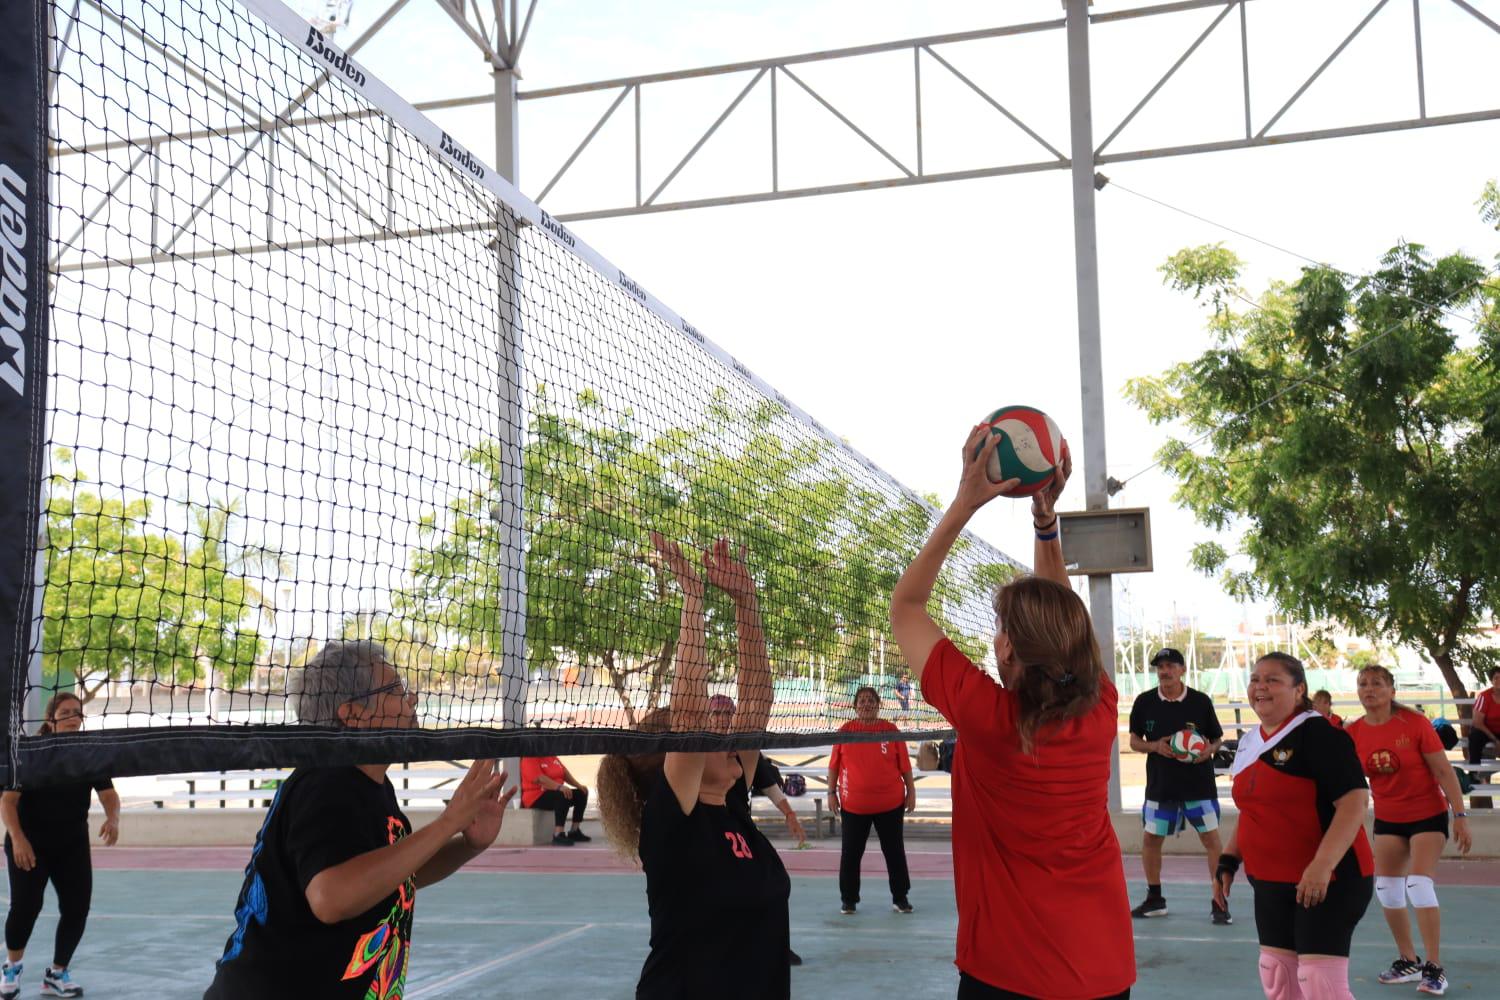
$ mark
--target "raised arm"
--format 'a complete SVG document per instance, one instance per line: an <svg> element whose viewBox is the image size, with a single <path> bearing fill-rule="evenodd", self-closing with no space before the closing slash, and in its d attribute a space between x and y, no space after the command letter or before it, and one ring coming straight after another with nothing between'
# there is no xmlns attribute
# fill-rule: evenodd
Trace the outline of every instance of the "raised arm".
<svg viewBox="0 0 1500 1000"><path fill-rule="evenodd" d="M684 732L704 729L708 699L704 617L704 582L698 570L685 556L678 545L653 532L650 537L666 567L671 571L684 595L670 697L670 727L673 732ZM684 814L691 813L697 802L705 760L704 753L670 752L665 757L664 772Z"/></svg>
<svg viewBox="0 0 1500 1000"><path fill-rule="evenodd" d="M924 546L902 575L892 592L891 631L918 683L931 652L945 635L928 613L928 604L942 566L953 545L974 513L986 503L1018 485L1019 479L996 484L989 481L986 472L987 463L999 440L985 425L977 425L970 433L964 445L961 481L955 499L941 517Z"/></svg>
<svg viewBox="0 0 1500 1000"><path fill-rule="evenodd" d="M1071 588L1063 557L1060 540L1060 525L1055 505L1071 475L1072 463L1069 446L1064 442L1062 446L1062 464L1047 487L1032 496L1032 512L1035 535L1034 550L1034 572L1036 576L1047 578Z"/></svg>
<svg viewBox="0 0 1500 1000"><path fill-rule="evenodd" d="M737 688L736 711L730 728L735 733L762 732L767 728L773 702L773 688L770 665L754 578L745 566L743 547L736 557L727 539L719 539L705 555L706 580L730 596L734 604L737 634ZM759 758L759 750L739 751L739 759L748 783L753 777Z"/></svg>

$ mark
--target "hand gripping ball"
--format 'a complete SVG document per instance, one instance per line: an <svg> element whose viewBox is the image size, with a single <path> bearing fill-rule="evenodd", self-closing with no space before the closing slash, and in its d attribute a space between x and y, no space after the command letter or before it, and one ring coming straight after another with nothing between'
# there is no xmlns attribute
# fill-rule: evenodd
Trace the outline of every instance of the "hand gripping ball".
<svg viewBox="0 0 1500 1000"><path fill-rule="evenodd" d="M990 456L986 472L989 480L996 483L1019 478L1020 484L1008 493L1012 496L1030 496L1046 486L1062 459L1063 438L1057 424L1044 412L1028 406L1007 406L994 411L983 421L991 435L1001 439Z"/></svg>
<svg viewBox="0 0 1500 1000"><path fill-rule="evenodd" d="M1201 734L1192 729L1185 729L1173 734L1169 741L1169 747L1174 755L1195 763L1201 760L1206 754L1209 743Z"/></svg>

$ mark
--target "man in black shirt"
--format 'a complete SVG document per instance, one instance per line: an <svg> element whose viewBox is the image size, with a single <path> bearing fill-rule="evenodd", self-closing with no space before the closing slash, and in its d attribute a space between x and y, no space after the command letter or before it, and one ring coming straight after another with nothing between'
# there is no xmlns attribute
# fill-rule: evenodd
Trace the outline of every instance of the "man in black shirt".
<svg viewBox="0 0 1500 1000"><path fill-rule="evenodd" d="M235 911L236 924L204 1000L263 1000L267 998L397 1000L405 993L415 891L447 877L490 846L498 834L511 791L501 795L504 776L491 760L475 762L436 821L415 832L399 807L384 764L296 769L278 791L255 842ZM300 722L356 729L414 727L416 700L377 642L330 642L292 681L292 696Z"/></svg>
<svg viewBox="0 0 1500 1000"><path fill-rule="evenodd" d="M1143 829L1142 861L1148 884L1148 898L1131 912L1137 918L1161 917L1168 913L1161 885L1162 850L1165 839L1191 823L1207 852L1210 893L1222 846L1218 829L1220 812L1211 755L1221 746L1223 732L1211 700L1205 693L1188 689L1183 680L1187 668L1182 654L1174 648L1159 649L1151 661L1157 672L1159 687L1138 696L1132 707L1129 729L1132 750L1150 755L1147 762L1147 786L1142 813ZM1194 730L1209 742L1207 749L1194 760L1179 756L1170 748L1171 737L1185 729ZM1227 925L1233 922L1227 908L1211 902L1211 914L1214 924Z"/></svg>

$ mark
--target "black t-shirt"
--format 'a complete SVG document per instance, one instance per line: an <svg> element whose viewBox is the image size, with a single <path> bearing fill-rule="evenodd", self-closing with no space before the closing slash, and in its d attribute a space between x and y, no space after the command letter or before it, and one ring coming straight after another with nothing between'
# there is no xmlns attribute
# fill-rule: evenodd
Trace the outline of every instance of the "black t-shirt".
<svg viewBox="0 0 1500 1000"><path fill-rule="evenodd" d="M783 1000L790 997L789 934L789 877L776 851L744 813L699 803L685 816L663 773L658 775L643 810L640 855L646 875L651 928L650 949L636 991L637 1000L700 1000L706 996L729 1000Z"/></svg>
<svg viewBox="0 0 1500 1000"><path fill-rule="evenodd" d="M758 758L758 762L753 777L753 788L758 791L774 785L782 785L782 777L777 767L762 754ZM751 792L743 774L726 795L726 804L729 808L737 810L747 816L751 815L749 803Z"/></svg>
<svg viewBox="0 0 1500 1000"><path fill-rule="evenodd" d="M312 913L304 892L317 874L362 854L398 842L411 832L410 823L400 810L390 780L375 783L361 770L351 767L296 769L278 790L257 837L235 911L236 929L229 939L204 1000L262 1000L270 996L316 999L346 997L361 1000L395 1000L404 994L409 958L415 888L414 877L363 915L335 924L324 924Z"/></svg>
<svg viewBox="0 0 1500 1000"><path fill-rule="evenodd" d="M106 778L94 783L85 782L19 790L19 799L17 805L21 829L37 851L45 853L49 841L82 832L87 837L87 819L92 791L113 790L112 780Z"/></svg>
<svg viewBox="0 0 1500 1000"><path fill-rule="evenodd" d="M1181 701L1165 701L1157 688L1138 695L1132 707L1129 726L1132 733L1148 741L1166 738L1186 728L1193 728L1211 743L1222 738L1223 732L1209 695L1189 688ZM1217 799L1212 760L1207 758L1197 763L1178 761L1153 753L1148 756L1146 798L1156 802Z"/></svg>

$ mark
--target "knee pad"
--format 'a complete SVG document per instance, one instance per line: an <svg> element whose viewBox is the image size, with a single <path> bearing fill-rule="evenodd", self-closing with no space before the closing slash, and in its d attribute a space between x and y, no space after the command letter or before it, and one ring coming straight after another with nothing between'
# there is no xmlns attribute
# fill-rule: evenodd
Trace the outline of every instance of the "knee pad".
<svg viewBox="0 0 1500 1000"><path fill-rule="evenodd" d="M1405 909L1407 904L1407 882L1402 876L1375 876L1375 894L1381 905L1387 909Z"/></svg>
<svg viewBox="0 0 1500 1000"><path fill-rule="evenodd" d="M1430 876L1413 875L1406 878L1405 886L1407 895L1414 907L1419 908L1435 908L1440 906L1436 895L1434 881Z"/></svg>
<svg viewBox="0 0 1500 1000"><path fill-rule="evenodd" d="M1261 950L1259 958L1259 970L1261 982L1267 1000L1304 1000L1298 981L1298 964L1296 956Z"/></svg>
<svg viewBox="0 0 1500 1000"><path fill-rule="evenodd" d="M1312 961L1300 961L1297 975L1303 998L1307 1000L1354 1000L1348 985L1348 958L1329 958Z"/></svg>

